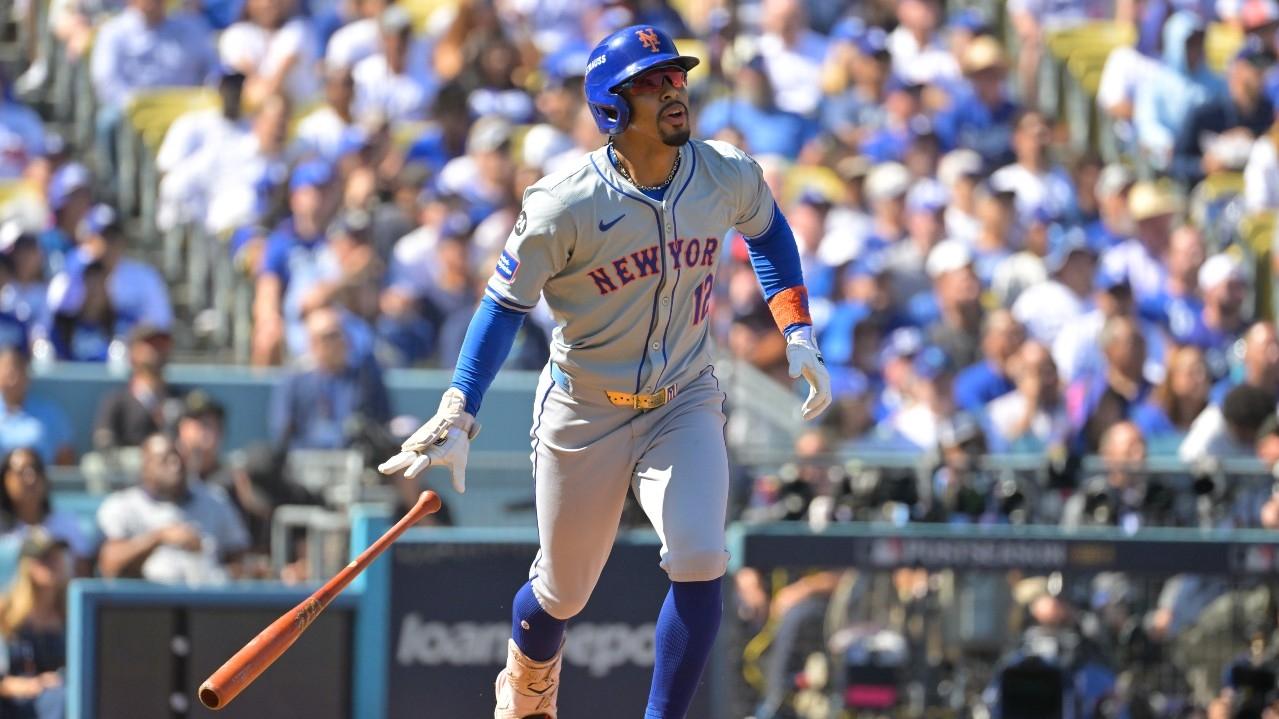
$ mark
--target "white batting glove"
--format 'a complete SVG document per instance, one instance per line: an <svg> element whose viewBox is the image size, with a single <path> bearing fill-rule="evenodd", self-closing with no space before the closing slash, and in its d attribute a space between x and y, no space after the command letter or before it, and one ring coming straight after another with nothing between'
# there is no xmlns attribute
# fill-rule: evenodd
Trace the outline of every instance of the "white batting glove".
<svg viewBox="0 0 1279 719"><path fill-rule="evenodd" d="M466 398L461 391L451 387L443 395L436 415L424 424L403 443L400 452L377 467L378 471L389 476L403 469L406 478L413 478L430 466L442 466L450 469L454 489L459 493L465 493L465 471L470 442L478 435L481 427L474 417L465 411Z"/></svg>
<svg viewBox="0 0 1279 719"><path fill-rule="evenodd" d="M815 418L828 408L832 401L830 378L823 359L814 339L812 327L806 325L795 328L786 335L787 343L786 354L789 361L789 376L797 379L802 375L810 385L809 395L802 407L802 418L807 421Z"/></svg>

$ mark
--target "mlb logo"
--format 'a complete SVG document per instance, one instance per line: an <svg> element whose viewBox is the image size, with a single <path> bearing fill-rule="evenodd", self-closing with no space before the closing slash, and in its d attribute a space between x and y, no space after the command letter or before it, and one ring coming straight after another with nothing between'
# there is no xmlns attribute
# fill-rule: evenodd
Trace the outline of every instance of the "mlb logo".
<svg viewBox="0 0 1279 719"><path fill-rule="evenodd" d="M519 268L519 261L514 258L508 251L504 250L501 254L497 261L496 270L497 274L507 281L512 281Z"/></svg>

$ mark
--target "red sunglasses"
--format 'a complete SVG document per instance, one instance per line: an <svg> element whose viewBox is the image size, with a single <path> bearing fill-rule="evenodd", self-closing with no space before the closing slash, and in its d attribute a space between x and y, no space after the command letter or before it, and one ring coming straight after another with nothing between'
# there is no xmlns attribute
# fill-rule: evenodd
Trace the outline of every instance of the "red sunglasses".
<svg viewBox="0 0 1279 719"><path fill-rule="evenodd" d="M666 66L653 69L635 77L619 86L619 90L629 89L636 94L647 94L661 92L668 80L673 88L680 89L687 87L687 72L679 67Z"/></svg>

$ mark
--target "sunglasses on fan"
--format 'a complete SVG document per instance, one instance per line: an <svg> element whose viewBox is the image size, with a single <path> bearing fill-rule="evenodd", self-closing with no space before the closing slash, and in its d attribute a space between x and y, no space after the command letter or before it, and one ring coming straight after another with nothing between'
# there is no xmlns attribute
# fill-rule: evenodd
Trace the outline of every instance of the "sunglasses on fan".
<svg viewBox="0 0 1279 719"><path fill-rule="evenodd" d="M679 67L666 66L653 69L641 74L618 86L618 90L630 89L635 94L648 94L661 92L664 87L664 83L669 81L672 87L676 89L684 89L687 85L687 72Z"/></svg>

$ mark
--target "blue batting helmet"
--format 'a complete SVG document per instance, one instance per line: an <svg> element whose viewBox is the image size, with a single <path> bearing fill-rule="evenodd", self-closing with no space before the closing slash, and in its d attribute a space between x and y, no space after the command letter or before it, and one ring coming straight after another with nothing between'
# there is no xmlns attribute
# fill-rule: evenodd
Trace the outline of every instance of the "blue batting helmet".
<svg viewBox="0 0 1279 719"><path fill-rule="evenodd" d="M636 25L618 30L600 42L590 54L586 69L584 88L586 99L600 131L606 134L617 134L625 130L628 124L630 110L628 104L615 88L651 68L663 65L676 65L688 71L700 63L696 57L680 55L672 38L662 30L652 26Z"/></svg>

